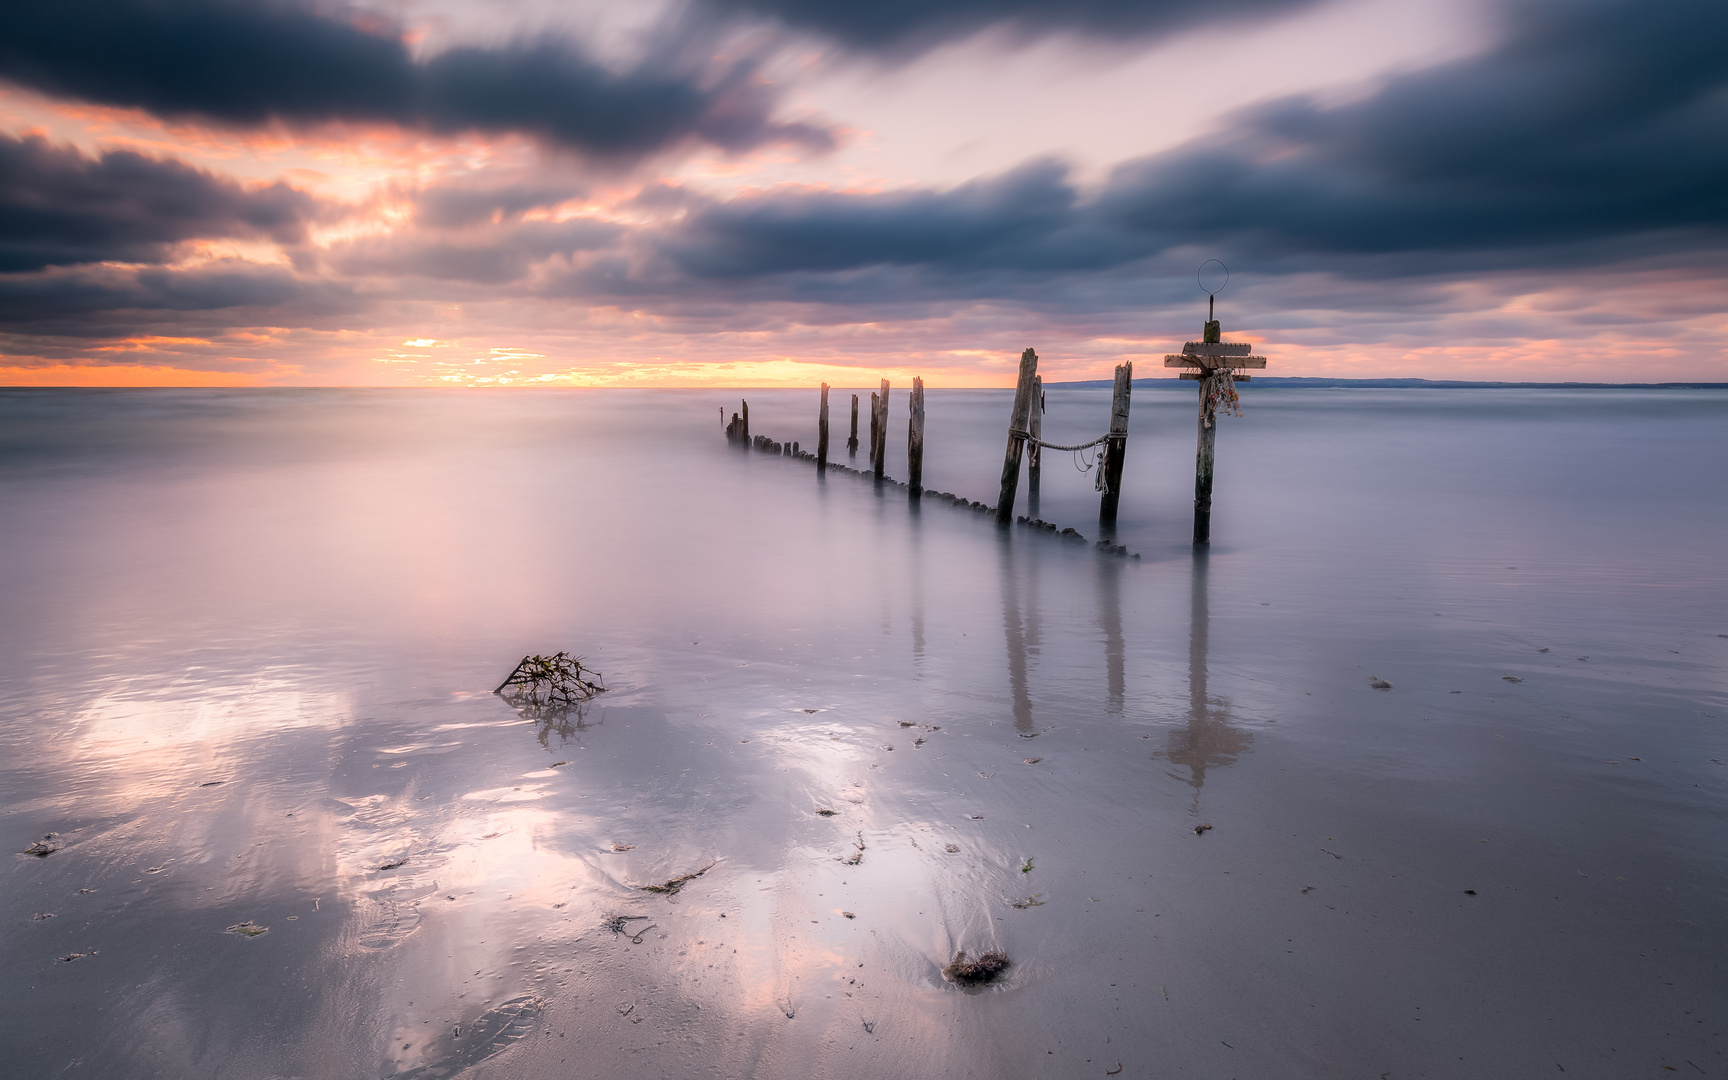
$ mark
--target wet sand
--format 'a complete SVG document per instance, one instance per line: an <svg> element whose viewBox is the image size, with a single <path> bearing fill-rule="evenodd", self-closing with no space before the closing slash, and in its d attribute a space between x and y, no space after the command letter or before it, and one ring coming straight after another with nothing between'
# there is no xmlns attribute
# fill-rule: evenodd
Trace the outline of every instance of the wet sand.
<svg viewBox="0 0 1728 1080"><path fill-rule="evenodd" d="M1193 400L1179 391L1137 391L1119 539L1135 561L840 476L724 447L714 393L3 393L0 468L8 618L0 632L1 817L15 850L1 901L5 1056L28 1076L1474 1077L1723 1074L1728 880L1728 579L1716 561L1728 514L1728 395L1691 392L1251 391L1220 433L1213 552L1197 559L1185 543ZM989 502L1007 394L931 392L928 484ZM526 717L488 692L525 652L583 653L612 689L581 710ZM1040 512L1097 537L1091 481L1051 454ZM753 431L804 440L810 394L751 393ZM1107 391L1052 392L1047 438L1080 435L1107 410ZM942 978L950 959L1000 949L1012 963L995 983L967 989ZM670 896L640 889L709 867Z"/></svg>

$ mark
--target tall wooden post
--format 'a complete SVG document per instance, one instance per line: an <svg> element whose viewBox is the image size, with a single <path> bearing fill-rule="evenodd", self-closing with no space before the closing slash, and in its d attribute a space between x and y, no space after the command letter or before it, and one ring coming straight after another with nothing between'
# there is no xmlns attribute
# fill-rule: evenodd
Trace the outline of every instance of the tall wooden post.
<svg viewBox="0 0 1728 1080"><path fill-rule="evenodd" d="M1027 348L1021 356L1018 380L1010 422L995 520L999 526L1010 526L1014 520L1014 504L1017 492L1021 462L1026 441L1036 373L1037 357L1033 349Z"/></svg>
<svg viewBox="0 0 1728 1080"><path fill-rule="evenodd" d="M1208 423L1206 402L1216 376L1208 369L1199 380L1200 408L1199 412L1193 543L1197 545L1209 544L1210 520L1213 482L1216 421Z"/></svg>
<svg viewBox="0 0 1728 1080"><path fill-rule="evenodd" d="M1041 375L1033 378L1032 401L1028 424L1030 443L1027 454L1028 495L1029 499L1029 515L1035 518L1039 516L1039 507L1041 480L1041 446L1037 443L1041 437L1041 416L1044 411Z"/></svg>
<svg viewBox="0 0 1728 1080"><path fill-rule="evenodd" d="M914 377L910 398L910 414L908 436L908 481L911 498L920 498L922 493L922 478L925 410L924 403L924 387L921 377Z"/></svg>
<svg viewBox="0 0 1728 1080"><path fill-rule="evenodd" d="M819 421L817 456L818 473L824 473L827 465L829 445L829 385L822 382L820 393Z"/></svg>
<svg viewBox="0 0 1728 1080"><path fill-rule="evenodd" d="M859 443L858 432L859 397L856 393L851 396L850 433L848 443L849 457L855 458Z"/></svg>
<svg viewBox="0 0 1728 1080"><path fill-rule="evenodd" d="M889 381L885 379L881 381L879 396L873 396L876 405L877 415L875 427L877 433L872 464L873 477L879 481L884 477L885 453L888 430Z"/></svg>
<svg viewBox="0 0 1728 1080"><path fill-rule="evenodd" d="M1103 476L1104 488L1101 501L1100 520L1101 525L1113 526L1117 517L1124 465L1132 379L1132 362L1116 366L1109 433L1110 437L1104 445Z"/></svg>
<svg viewBox="0 0 1728 1080"><path fill-rule="evenodd" d="M872 393L869 397L869 450L864 456L864 463L872 468L876 468L876 414L876 407L881 405L881 395Z"/></svg>
<svg viewBox="0 0 1728 1080"><path fill-rule="evenodd" d="M743 445L747 450L750 446L749 419L749 411L747 401L742 401L742 441Z"/></svg>

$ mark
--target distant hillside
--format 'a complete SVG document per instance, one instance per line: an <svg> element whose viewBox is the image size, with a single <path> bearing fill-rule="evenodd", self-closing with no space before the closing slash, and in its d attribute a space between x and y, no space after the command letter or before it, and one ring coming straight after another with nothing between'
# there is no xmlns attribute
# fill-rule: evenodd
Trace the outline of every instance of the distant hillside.
<svg viewBox="0 0 1728 1080"><path fill-rule="evenodd" d="M1728 383L1718 382L1608 383L1602 382L1511 382L1432 380L1416 378L1358 379L1267 376L1255 375L1242 388L1246 390L1262 387L1312 389L1349 388L1433 388L1442 389L1487 388L1602 389L1728 389ZM1193 382L1170 378L1134 379L1134 388L1161 389L1193 387ZM1113 383L1109 380L1044 383L1046 389L1071 388L1109 388Z"/></svg>

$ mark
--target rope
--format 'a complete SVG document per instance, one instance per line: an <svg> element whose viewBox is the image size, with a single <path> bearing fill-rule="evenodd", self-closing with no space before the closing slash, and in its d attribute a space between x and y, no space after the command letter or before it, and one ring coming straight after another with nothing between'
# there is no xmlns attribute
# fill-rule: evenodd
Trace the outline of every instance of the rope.
<svg viewBox="0 0 1728 1080"><path fill-rule="evenodd" d="M1023 435L1029 444L1057 451L1080 451L1103 443L1114 437L1126 437L1107 433L1106 434L1088 442L1075 445L1060 445L1033 438L1028 435Z"/></svg>

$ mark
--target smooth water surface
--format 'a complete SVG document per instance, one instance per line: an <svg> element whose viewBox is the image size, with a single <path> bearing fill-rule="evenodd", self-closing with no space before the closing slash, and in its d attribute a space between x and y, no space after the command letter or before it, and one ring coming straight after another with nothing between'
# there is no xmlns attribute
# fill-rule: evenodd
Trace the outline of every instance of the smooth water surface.
<svg viewBox="0 0 1728 1080"><path fill-rule="evenodd" d="M16 1077L1479 1077L1728 1075L1728 750L1727 395L1708 391L1246 390L1246 416L1222 420L1211 554L1189 547L1194 435L1192 391L1136 390L1118 540L1130 559L860 478L727 447L720 430L737 397L697 391L0 391L0 825L12 848L0 905L0 1051ZM926 485L993 503L1010 394L931 391ZM581 653L612 688L584 710L524 716L490 692L522 655ZM1097 493L1069 454L1046 455L1039 514L1097 539ZM749 393L753 431L814 447L814 392ZM1046 438L1078 442L1103 430L1108 391L1050 390ZM940 974L957 950L1012 958L998 983L961 989ZM904 477L905 398L894 390L888 472ZM641 890L707 868L672 895Z"/></svg>

